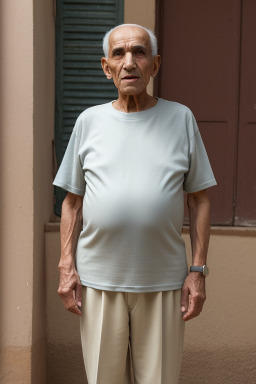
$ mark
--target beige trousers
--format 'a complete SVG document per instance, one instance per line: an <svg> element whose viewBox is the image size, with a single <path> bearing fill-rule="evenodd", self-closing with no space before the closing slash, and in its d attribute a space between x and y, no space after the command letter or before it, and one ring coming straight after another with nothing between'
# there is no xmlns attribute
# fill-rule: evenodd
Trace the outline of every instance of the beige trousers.
<svg viewBox="0 0 256 384"><path fill-rule="evenodd" d="M89 384L177 384L179 379L184 335L184 322L181 315L180 306L181 290L146 293L130 293L106 291L83 287L83 298L81 323L81 336L83 353L86 372Z"/></svg>

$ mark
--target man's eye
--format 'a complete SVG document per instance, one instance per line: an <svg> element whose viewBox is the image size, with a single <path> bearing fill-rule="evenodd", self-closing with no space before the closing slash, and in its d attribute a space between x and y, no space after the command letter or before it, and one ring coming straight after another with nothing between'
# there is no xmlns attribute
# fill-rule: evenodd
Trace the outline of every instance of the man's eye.
<svg viewBox="0 0 256 384"><path fill-rule="evenodd" d="M122 52L118 51L114 53L114 56L120 56L122 54L120 53Z"/></svg>
<svg viewBox="0 0 256 384"><path fill-rule="evenodd" d="M146 53L142 50L138 50L137 52L136 50L136 54L143 55Z"/></svg>

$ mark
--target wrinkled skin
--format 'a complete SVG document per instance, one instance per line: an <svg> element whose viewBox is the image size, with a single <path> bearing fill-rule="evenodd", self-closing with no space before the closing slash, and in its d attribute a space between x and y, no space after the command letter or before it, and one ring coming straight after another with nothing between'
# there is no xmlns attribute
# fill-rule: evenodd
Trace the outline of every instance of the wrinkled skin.
<svg viewBox="0 0 256 384"><path fill-rule="evenodd" d="M82 222L82 213L83 197L73 194L69 192L63 202L62 207L62 211L60 231L61 237L61 256L59 264L60 279L58 291L64 306L68 311L81 316L80 308L82 304L82 286L77 272L75 266L75 254L78 238L81 230Z"/></svg>
<svg viewBox="0 0 256 384"><path fill-rule="evenodd" d="M156 104L158 100L147 94L147 86L151 76L155 77L159 69L161 60L159 55L153 57L149 37L146 31L138 27L121 27L112 32L109 39L109 53L108 58L101 58L102 67L108 79L113 79L114 83L118 90L119 98L113 105L116 109L126 112L136 112L150 108Z"/></svg>
<svg viewBox="0 0 256 384"><path fill-rule="evenodd" d="M210 232L210 202L206 191L204 190L194 193L188 195L187 202L189 210L190 232L192 251L192 265L201 266L206 264L206 260L208 248ZM199 315L203 308L204 303L206 299L205 278L201 272L190 272L184 282L181 299L181 311L183 315L183 320L186 321L190 320Z"/></svg>

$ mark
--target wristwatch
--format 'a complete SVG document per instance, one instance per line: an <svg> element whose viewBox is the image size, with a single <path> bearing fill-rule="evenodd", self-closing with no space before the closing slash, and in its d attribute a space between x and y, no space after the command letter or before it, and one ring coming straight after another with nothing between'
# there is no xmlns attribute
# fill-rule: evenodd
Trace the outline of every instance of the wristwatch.
<svg viewBox="0 0 256 384"><path fill-rule="evenodd" d="M206 277L209 275L209 268L205 265L201 266L191 266L190 268L190 272L201 272L205 278Z"/></svg>

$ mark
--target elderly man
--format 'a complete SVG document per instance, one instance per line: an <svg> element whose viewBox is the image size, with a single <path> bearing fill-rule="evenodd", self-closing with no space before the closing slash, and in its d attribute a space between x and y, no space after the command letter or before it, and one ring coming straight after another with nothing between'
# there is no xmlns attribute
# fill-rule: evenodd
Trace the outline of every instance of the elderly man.
<svg viewBox="0 0 256 384"><path fill-rule="evenodd" d="M54 184L69 191L62 207L61 234L60 284L58 292L66 309L81 316L81 335L84 361L89 384L126 384L131 382L130 363L136 384L171 384L178 383L182 352L184 331L184 322L193 318L201 312L205 298L206 259L209 237L210 204L205 189L216 184L194 116L188 108L183 105L150 96L146 89L151 76L155 77L160 67L160 57L157 53L156 39L152 32L140 26L128 24L116 27L105 35L103 45L105 56L102 60L102 67L108 79L112 79L118 90L118 100L90 108L81 113L77 120L67 149ZM183 190L187 191L193 259L192 267L188 274L184 243L181 236L184 212Z"/></svg>

